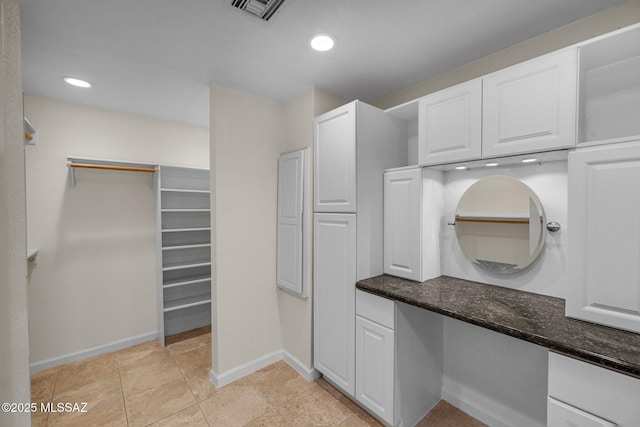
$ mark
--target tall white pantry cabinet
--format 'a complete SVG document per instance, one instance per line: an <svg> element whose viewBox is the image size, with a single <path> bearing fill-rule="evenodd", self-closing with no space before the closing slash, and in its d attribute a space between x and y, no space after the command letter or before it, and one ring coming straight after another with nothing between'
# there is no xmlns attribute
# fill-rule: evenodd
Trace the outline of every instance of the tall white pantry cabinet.
<svg viewBox="0 0 640 427"><path fill-rule="evenodd" d="M355 394L355 281L383 273L383 170L405 164L407 156L406 144L400 144L400 125L380 110L357 100L317 117L314 123L314 366L330 381L351 397Z"/></svg>

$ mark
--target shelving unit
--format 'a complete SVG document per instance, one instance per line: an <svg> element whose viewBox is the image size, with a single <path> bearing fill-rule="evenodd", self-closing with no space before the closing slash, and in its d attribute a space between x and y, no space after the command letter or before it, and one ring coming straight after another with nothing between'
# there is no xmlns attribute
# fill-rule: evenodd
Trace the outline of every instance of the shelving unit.
<svg viewBox="0 0 640 427"><path fill-rule="evenodd" d="M579 124L578 145L611 143L635 140L640 134L640 122L638 118L640 114L640 24L632 27L600 37L588 42L579 48L579 76Z"/></svg>
<svg viewBox="0 0 640 427"><path fill-rule="evenodd" d="M159 262L159 288L158 292L159 334L160 344L164 346L164 337L210 324L211 320L211 243L209 173L207 169L200 169L166 166L160 166L160 184L157 189L157 207L158 241L157 250Z"/></svg>

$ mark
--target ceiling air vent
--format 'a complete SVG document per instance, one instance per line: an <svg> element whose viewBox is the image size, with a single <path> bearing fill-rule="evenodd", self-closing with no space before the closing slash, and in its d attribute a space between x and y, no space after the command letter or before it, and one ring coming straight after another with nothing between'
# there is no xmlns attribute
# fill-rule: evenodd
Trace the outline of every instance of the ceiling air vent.
<svg viewBox="0 0 640 427"><path fill-rule="evenodd" d="M277 11L284 2L284 0L232 0L232 6L250 13L267 22Z"/></svg>

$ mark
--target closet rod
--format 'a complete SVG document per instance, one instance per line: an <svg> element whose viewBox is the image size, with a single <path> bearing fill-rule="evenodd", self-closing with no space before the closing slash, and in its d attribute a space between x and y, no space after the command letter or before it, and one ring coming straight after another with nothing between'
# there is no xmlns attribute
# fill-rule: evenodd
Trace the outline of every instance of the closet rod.
<svg viewBox="0 0 640 427"><path fill-rule="evenodd" d="M78 168L102 169L128 171L154 173L159 172L157 168L132 167L128 166L101 165L94 164L67 163L69 167Z"/></svg>
<svg viewBox="0 0 640 427"><path fill-rule="evenodd" d="M509 219L479 219L461 218L457 217L455 221L457 222L461 222L484 223L490 223L513 224L530 224L528 219L523 220Z"/></svg>

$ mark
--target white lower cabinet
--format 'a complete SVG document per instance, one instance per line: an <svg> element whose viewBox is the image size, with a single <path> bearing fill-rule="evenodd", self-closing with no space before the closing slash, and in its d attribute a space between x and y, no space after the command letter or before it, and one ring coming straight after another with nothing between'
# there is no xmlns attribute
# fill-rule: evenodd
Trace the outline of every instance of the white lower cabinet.
<svg viewBox="0 0 640 427"><path fill-rule="evenodd" d="M355 397L358 402L381 421L388 425L399 426L413 426L429 412L440 400L442 384L442 316L358 290L356 294L356 341L355 362L356 378Z"/></svg>
<svg viewBox="0 0 640 427"><path fill-rule="evenodd" d="M395 319L395 305L393 301L362 292L357 291L356 306L356 399L382 420L390 424L394 422L395 346L395 335L394 331Z"/></svg>
<svg viewBox="0 0 640 427"><path fill-rule="evenodd" d="M348 395L354 396L355 386L355 321L356 243L356 215L315 213L314 218L314 366L328 379Z"/></svg>
<svg viewBox="0 0 640 427"><path fill-rule="evenodd" d="M547 421L547 427L586 427L597 426L609 427L613 426L632 427L640 426L640 379L635 378L587 363L551 352L549 352L548 404Z"/></svg>
<svg viewBox="0 0 640 427"><path fill-rule="evenodd" d="M391 424L393 423L394 383L394 330L368 320L360 316L356 316L356 399L383 420Z"/></svg>

